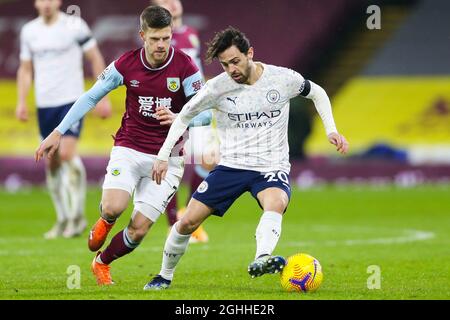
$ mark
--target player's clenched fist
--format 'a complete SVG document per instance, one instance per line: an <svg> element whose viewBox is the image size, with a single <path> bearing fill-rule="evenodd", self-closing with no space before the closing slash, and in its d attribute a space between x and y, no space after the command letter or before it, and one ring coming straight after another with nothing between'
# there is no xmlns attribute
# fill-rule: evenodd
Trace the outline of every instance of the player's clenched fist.
<svg viewBox="0 0 450 320"><path fill-rule="evenodd" d="M329 142L337 147L337 151L341 153L342 154L346 154L349 148L349 144L344 136L340 134L336 133L333 132L328 135L328 138Z"/></svg>
<svg viewBox="0 0 450 320"><path fill-rule="evenodd" d="M58 149L61 138L61 134L58 130L53 130L53 132L42 142L38 148L35 153L35 161L38 162L45 155L43 154L47 152L48 159L49 158L51 158L56 151Z"/></svg>
<svg viewBox="0 0 450 320"><path fill-rule="evenodd" d="M166 161L158 160L158 159L154 162L152 170L152 179L159 185L160 185L162 180L164 180L165 177L168 169L168 162Z"/></svg>

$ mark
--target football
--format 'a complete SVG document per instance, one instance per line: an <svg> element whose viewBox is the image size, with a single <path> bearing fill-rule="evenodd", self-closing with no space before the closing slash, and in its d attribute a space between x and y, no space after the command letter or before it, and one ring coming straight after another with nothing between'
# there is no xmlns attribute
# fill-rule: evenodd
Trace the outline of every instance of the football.
<svg viewBox="0 0 450 320"><path fill-rule="evenodd" d="M298 253L287 258L287 262L280 275L281 286L286 290L290 292L312 292L317 290L321 284L323 279L322 267L317 259L305 253Z"/></svg>

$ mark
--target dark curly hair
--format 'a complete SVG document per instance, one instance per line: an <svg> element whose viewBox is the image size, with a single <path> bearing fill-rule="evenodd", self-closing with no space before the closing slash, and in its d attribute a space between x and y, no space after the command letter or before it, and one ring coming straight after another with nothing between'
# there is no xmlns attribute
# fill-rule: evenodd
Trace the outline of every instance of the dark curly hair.
<svg viewBox="0 0 450 320"><path fill-rule="evenodd" d="M233 45L235 45L242 53L246 54L251 46L249 41L245 34L239 30L231 26L230 25L227 29L217 32L212 40L207 43L206 62L209 63L221 53Z"/></svg>

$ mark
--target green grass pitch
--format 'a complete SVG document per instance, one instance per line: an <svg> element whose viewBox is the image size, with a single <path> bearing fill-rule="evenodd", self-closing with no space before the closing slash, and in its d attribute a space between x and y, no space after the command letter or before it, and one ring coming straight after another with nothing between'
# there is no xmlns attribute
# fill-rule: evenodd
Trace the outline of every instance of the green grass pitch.
<svg viewBox="0 0 450 320"><path fill-rule="evenodd" d="M32 189L15 193L0 192L0 299L170 299L175 300L188 299L284 299L450 299L450 185L435 186L427 185L407 189L360 186L344 187L330 186L306 190L294 190L289 208L283 222L282 234L275 253L286 256L299 252L311 254L319 260L323 267L324 281L317 292L308 294L286 293L279 286L279 275L267 275L252 280L247 273L247 265L254 258L255 246L254 233L261 211L251 196L246 194L237 201L223 218L210 217L204 225L210 236L209 244L191 244L178 266L171 289L159 292L144 292L142 287L160 268L163 246L168 229L165 216L160 219L136 251L112 263L112 275L116 285L109 287L98 287L90 271L90 264L94 254L87 249L87 231L78 239L43 240L42 235L54 222L53 206L45 189ZM87 213L90 226L97 218L101 188L90 188L87 199ZM79 289L67 288L69 266L80 266L81 285ZM381 274L381 288L368 290L369 266L379 266ZM121 217L112 232L111 237L127 224L130 217L130 208ZM180 199L184 199L187 190L181 189Z"/></svg>

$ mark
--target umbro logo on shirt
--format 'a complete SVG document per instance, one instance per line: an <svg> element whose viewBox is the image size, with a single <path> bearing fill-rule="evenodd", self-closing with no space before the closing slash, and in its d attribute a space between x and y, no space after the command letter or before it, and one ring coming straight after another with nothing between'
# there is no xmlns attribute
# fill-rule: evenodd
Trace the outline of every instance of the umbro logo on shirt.
<svg viewBox="0 0 450 320"><path fill-rule="evenodd" d="M141 83L137 80L131 80L130 83L131 86L134 87L139 87L139 83Z"/></svg>

